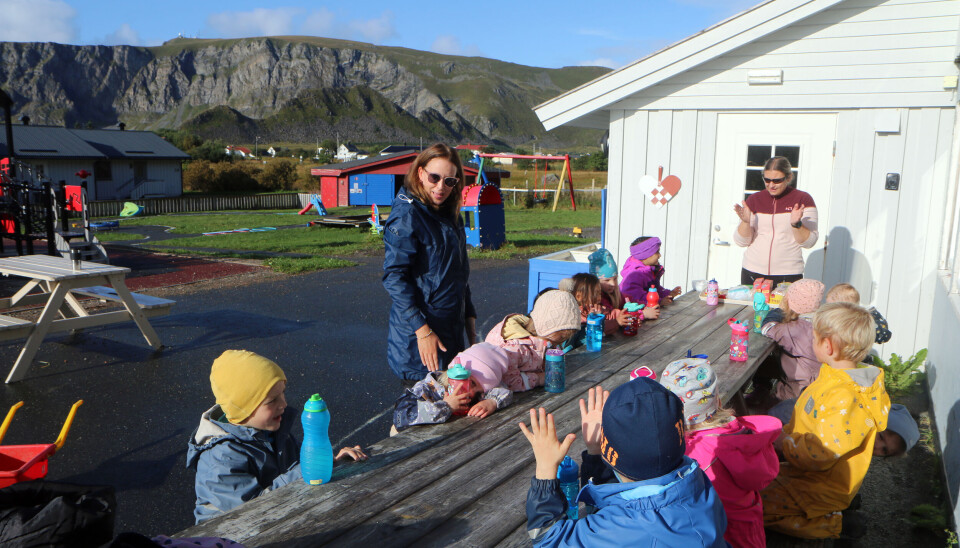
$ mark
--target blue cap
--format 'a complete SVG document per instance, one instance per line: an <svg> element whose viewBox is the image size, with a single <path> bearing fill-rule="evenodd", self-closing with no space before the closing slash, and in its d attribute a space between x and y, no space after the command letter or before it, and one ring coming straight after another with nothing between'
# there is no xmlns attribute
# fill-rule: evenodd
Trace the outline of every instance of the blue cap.
<svg viewBox="0 0 960 548"><path fill-rule="evenodd" d="M558 473L557 478L561 483L570 482L579 482L579 468L576 462L569 456L565 456L558 468Z"/></svg>
<svg viewBox="0 0 960 548"><path fill-rule="evenodd" d="M589 273L600 278L611 278L617 275L617 266L611 253L606 248L600 248L588 256L589 264Z"/></svg>
<svg viewBox="0 0 960 548"><path fill-rule="evenodd" d="M916 422L906 407L901 404L893 404L890 409L888 416L887 429L900 435L903 439L905 443L905 450L908 451L919 441L920 433Z"/></svg>
<svg viewBox="0 0 960 548"><path fill-rule="evenodd" d="M613 390L603 406L601 456L604 461L621 475L629 479L640 481L661 476L681 466L685 451L683 404L678 397L655 380L641 377L630 381Z"/></svg>

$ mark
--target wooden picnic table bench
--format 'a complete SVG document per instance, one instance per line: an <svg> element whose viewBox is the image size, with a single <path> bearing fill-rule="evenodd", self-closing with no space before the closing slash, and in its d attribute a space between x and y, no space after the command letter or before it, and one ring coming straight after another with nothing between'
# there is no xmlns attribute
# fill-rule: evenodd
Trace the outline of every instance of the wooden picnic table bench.
<svg viewBox="0 0 960 548"><path fill-rule="evenodd" d="M570 454L578 459L585 446L579 437L580 423L578 400L597 383L610 390L629 380L631 370L644 364L660 375L667 363L686 356L688 349L695 354L708 354L715 368L722 402L730 402L772 350L774 342L760 335L751 334L750 356L747 362L730 362L728 355L730 336L727 318L752 319L752 308L727 303L710 308L691 291L663 310L659 320L644 322L637 337L628 338L618 334L605 340L601 352L588 353L582 347L566 355L566 391L555 395L539 389L516 394L514 404L483 419L460 418L441 425L413 427L368 447L368 461L336 466L332 483L317 488L298 482L267 493L231 511L181 532L177 536L223 536L250 546L273 545L278 546L367 545L385 548L392 546L529 546L526 528L525 499L535 467L533 453L517 424L527 420L530 407L544 407L555 416L559 437L573 431L579 434Z"/></svg>

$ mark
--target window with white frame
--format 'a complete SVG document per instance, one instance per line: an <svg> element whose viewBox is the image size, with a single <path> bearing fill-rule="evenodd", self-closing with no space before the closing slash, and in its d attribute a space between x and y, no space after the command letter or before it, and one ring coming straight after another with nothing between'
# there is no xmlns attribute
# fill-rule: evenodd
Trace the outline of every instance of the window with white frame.
<svg viewBox="0 0 960 548"><path fill-rule="evenodd" d="M767 160L775 156L782 156L788 159L792 167L795 188L799 188L799 163L801 151L799 146L793 145L759 144L747 146L747 163L745 170L744 200L752 194L765 189L763 178L763 167Z"/></svg>

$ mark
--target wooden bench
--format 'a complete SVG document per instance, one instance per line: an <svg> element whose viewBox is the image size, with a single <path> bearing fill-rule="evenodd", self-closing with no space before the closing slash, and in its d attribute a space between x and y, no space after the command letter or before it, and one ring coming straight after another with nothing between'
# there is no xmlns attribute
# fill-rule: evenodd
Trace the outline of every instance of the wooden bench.
<svg viewBox="0 0 960 548"><path fill-rule="evenodd" d="M131 295L147 317L154 317L168 314L175 301L158 297L132 292ZM111 302L122 303L122 299L113 288L105 286L93 286L77 288L72 290L73 293L97 298L104 302Z"/></svg>
<svg viewBox="0 0 960 548"><path fill-rule="evenodd" d="M26 336L35 324L31 321L5 315L0 315L0 340L8 340L20 338Z"/></svg>

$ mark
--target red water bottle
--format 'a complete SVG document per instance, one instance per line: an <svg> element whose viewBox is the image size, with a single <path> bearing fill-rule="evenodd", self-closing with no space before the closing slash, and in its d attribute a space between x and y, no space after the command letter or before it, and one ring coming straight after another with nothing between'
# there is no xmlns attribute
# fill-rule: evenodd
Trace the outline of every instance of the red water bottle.
<svg viewBox="0 0 960 548"><path fill-rule="evenodd" d="M643 305L631 302L625 305L622 313L630 322L622 327L623 333L626 336L634 336L637 334L640 323L642 321L643 315L642 311Z"/></svg>
<svg viewBox="0 0 960 548"><path fill-rule="evenodd" d="M471 383L470 379L471 371L467 369L460 363L456 363L447 369L447 375L449 382L449 386L451 393L455 395L464 394L470 394L471 388ZM453 414L457 415L467 415L470 406L466 406Z"/></svg>
<svg viewBox="0 0 960 548"><path fill-rule="evenodd" d="M651 285L646 297L646 303L647 307L654 307L658 306L660 297L655 285Z"/></svg>

